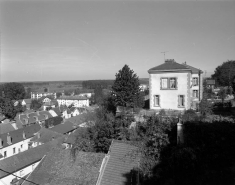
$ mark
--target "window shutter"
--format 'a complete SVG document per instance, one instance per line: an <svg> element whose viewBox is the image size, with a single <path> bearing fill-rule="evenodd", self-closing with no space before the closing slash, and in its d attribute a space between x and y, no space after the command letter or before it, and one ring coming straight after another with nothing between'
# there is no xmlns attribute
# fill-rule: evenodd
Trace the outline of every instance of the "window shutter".
<svg viewBox="0 0 235 185"><path fill-rule="evenodd" d="M176 83L175 81L176 85L176 89L178 89L178 81L176 77L175 79Z"/></svg>
<svg viewBox="0 0 235 185"><path fill-rule="evenodd" d="M160 107L160 95L158 95L158 101Z"/></svg>
<svg viewBox="0 0 235 185"><path fill-rule="evenodd" d="M162 89L162 79L160 79L160 89Z"/></svg>
<svg viewBox="0 0 235 185"><path fill-rule="evenodd" d="M182 103L183 101L183 106L185 106L185 95L183 95L182 98L183 98Z"/></svg>
<svg viewBox="0 0 235 185"><path fill-rule="evenodd" d="M178 95L178 106L180 106L180 95Z"/></svg>

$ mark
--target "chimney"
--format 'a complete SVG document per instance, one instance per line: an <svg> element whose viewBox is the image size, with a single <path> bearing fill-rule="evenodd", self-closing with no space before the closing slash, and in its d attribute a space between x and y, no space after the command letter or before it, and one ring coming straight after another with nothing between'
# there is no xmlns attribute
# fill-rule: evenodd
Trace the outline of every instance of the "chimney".
<svg viewBox="0 0 235 185"><path fill-rule="evenodd" d="M12 138L8 132L7 137L7 141L8 145L11 145L12 143Z"/></svg>
<svg viewBox="0 0 235 185"><path fill-rule="evenodd" d="M0 148L4 147L3 146L3 141L1 137L0 139Z"/></svg>
<svg viewBox="0 0 235 185"><path fill-rule="evenodd" d="M179 122L177 124L177 144L183 144L184 143L183 130L183 123L182 125L181 120L179 117Z"/></svg>
<svg viewBox="0 0 235 185"><path fill-rule="evenodd" d="M37 135L38 140L41 136L41 133L39 131L37 134Z"/></svg>
<svg viewBox="0 0 235 185"><path fill-rule="evenodd" d="M23 132L23 139L26 139L26 135L24 131Z"/></svg>
<svg viewBox="0 0 235 185"><path fill-rule="evenodd" d="M173 59L167 59L166 58L165 63L174 63L176 61Z"/></svg>

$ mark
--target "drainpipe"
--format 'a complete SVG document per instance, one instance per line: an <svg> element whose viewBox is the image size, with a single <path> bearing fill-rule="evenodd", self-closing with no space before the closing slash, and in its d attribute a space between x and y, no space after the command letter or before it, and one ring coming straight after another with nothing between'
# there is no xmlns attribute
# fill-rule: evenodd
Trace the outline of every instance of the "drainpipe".
<svg viewBox="0 0 235 185"><path fill-rule="evenodd" d="M183 123L182 125L181 120L179 117L179 122L177 124L177 144L183 144L184 143L183 130Z"/></svg>
<svg viewBox="0 0 235 185"><path fill-rule="evenodd" d="M200 69L199 71L199 103L201 99L201 78Z"/></svg>

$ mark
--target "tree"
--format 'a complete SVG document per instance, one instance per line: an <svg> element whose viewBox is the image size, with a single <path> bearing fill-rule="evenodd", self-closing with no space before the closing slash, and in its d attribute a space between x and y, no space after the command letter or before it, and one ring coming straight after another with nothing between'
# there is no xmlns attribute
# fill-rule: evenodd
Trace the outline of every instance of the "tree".
<svg viewBox="0 0 235 185"><path fill-rule="evenodd" d="M232 84L233 91L234 97L235 95L235 76L234 76Z"/></svg>
<svg viewBox="0 0 235 185"><path fill-rule="evenodd" d="M57 92L56 95L57 99L58 98L63 95L62 94L61 92Z"/></svg>
<svg viewBox="0 0 235 185"><path fill-rule="evenodd" d="M40 99L36 100L38 99L33 99L30 106L30 109L37 110L39 110L41 107L43 103Z"/></svg>
<svg viewBox="0 0 235 185"><path fill-rule="evenodd" d="M203 97L200 103L199 104L199 109L202 116L210 115L212 112L212 107L211 103L206 99L208 99L208 95L206 91L203 92Z"/></svg>
<svg viewBox="0 0 235 185"><path fill-rule="evenodd" d="M224 104L224 101L227 95L227 92L225 88L221 88L219 92L218 93L219 96L222 100L222 104Z"/></svg>
<svg viewBox="0 0 235 185"><path fill-rule="evenodd" d="M19 100L24 98L25 96L25 90L23 85L22 84L13 82L14 83L6 83L0 86L0 93L1 91L0 95L5 98L12 100Z"/></svg>
<svg viewBox="0 0 235 185"><path fill-rule="evenodd" d="M235 77L235 60L229 60L225 62L223 62L223 64L219 66L215 69L215 72L212 76L214 80L215 79L218 84L218 85L223 86L232 86L232 82L234 77Z"/></svg>
<svg viewBox="0 0 235 185"><path fill-rule="evenodd" d="M101 87L99 86L95 88L94 91L94 99L96 104L101 104L103 100L103 92Z"/></svg>
<svg viewBox="0 0 235 185"><path fill-rule="evenodd" d="M114 99L116 106L133 107L143 107L144 105L144 101L142 96L141 95L139 85L140 85L138 76L134 73L134 71L130 69L128 65L126 65L116 74L116 78L112 87Z"/></svg>
<svg viewBox="0 0 235 185"><path fill-rule="evenodd" d="M29 87L26 89L25 96L24 98L26 99L30 99L31 97L31 93L32 89Z"/></svg>
<svg viewBox="0 0 235 185"><path fill-rule="evenodd" d="M4 115L5 115L5 117L10 119L14 119L14 116L15 118L17 112L16 111L14 108L14 104L13 103L10 99L5 98L1 98L0 96L0 113Z"/></svg>

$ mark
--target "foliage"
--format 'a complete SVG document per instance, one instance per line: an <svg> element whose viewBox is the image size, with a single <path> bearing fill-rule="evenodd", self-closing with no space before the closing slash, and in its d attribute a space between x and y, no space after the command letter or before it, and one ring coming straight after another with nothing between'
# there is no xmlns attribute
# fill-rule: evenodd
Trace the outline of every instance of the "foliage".
<svg viewBox="0 0 235 185"><path fill-rule="evenodd" d="M235 95L235 75L232 82L232 86L234 97Z"/></svg>
<svg viewBox="0 0 235 185"><path fill-rule="evenodd" d="M232 84L232 82L235 76L235 61L233 60L229 60L225 62L223 62L223 64L219 66L215 69L215 73L212 75L213 79L216 79L216 82L221 86L231 86Z"/></svg>
<svg viewBox="0 0 235 185"><path fill-rule="evenodd" d="M82 84L83 88L91 89L95 89L96 87L107 88L112 85L113 85L113 80L89 80L87 81L83 81Z"/></svg>
<svg viewBox="0 0 235 185"><path fill-rule="evenodd" d="M39 110L43 104L42 100L40 99L33 99L30 106L30 109L37 110Z"/></svg>
<svg viewBox="0 0 235 185"><path fill-rule="evenodd" d="M143 96L141 96L140 91L139 85L140 85L138 76L134 73L134 71L130 69L128 65L126 65L116 74L116 78L112 87L113 93L114 98L116 106L133 107L143 107L144 105L144 103Z"/></svg>
<svg viewBox="0 0 235 185"><path fill-rule="evenodd" d="M103 95L104 97L103 92L103 91L101 87L99 86L95 88L94 91L94 97L95 103L100 105L101 104L103 100Z"/></svg>
<svg viewBox="0 0 235 185"><path fill-rule="evenodd" d="M48 88L44 88L44 92L48 92Z"/></svg>
<svg viewBox="0 0 235 185"><path fill-rule="evenodd" d="M25 98L26 99L30 99L31 98L31 94L32 90L29 86L26 90L25 95L24 99Z"/></svg>
<svg viewBox="0 0 235 185"><path fill-rule="evenodd" d="M52 109L52 107L50 106L48 107L46 107L46 111L48 111Z"/></svg>
<svg viewBox="0 0 235 185"><path fill-rule="evenodd" d="M54 117L52 117L47 119L46 121L45 119L45 126L44 124L45 128L48 128L62 123L63 119L62 117L58 116Z"/></svg>
<svg viewBox="0 0 235 185"><path fill-rule="evenodd" d="M210 115L212 112L212 104L206 99L208 99L208 95L207 92L203 92L203 97L200 103L199 104L199 110L202 116Z"/></svg>
<svg viewBox="0 0 235 185"><path fill-rule="evenodd" d="M23 85L22 84L13 82L14 83L7 83L0 85L0 96L1 96L7 99L14 100L19 100L24 98L25 96L25 90Z"/></svg>
<svg viewBox="0 0 235 185"><path fill-rule="evenodd" d="M182 120L183 122L198 121L199 119L199 117L195 111L191 109L187 110L186 110L182 116Z"/></svg>
<svg viewBox="0 0 235 185"><path fill-rule="evenodd" d="M219 97L222 99L222 103L224 103L224 101L227 95L227 92L225 88L221 88L219 92L218 93Z"/></svg>
<svg viewBox="0 0 235 185"><path fill-rule="evenodd" d="M14 116L15 118L17 112L16 111L14 107L14 106L13 102L9 99L0 97L0 113L4 115L5 115L5 117L10 119L14 119Z"/></svg>
<svg viewBox="0 0 235 185"><path fill-rule="evenodd" d="M62 94L61 92L57 92L56 95L57 99L58 98L63 95Z"/></svg>

